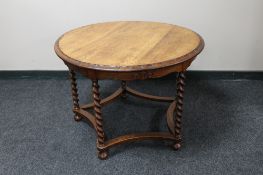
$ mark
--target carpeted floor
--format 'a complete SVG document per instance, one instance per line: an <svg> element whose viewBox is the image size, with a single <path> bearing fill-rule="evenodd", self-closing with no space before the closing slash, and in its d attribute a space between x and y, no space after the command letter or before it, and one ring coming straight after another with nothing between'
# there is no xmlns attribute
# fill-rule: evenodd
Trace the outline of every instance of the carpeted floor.
<svg viewBox="0 0 263 175"><path fill-rule="evenodd" d="M148 174L152 175L187 174L199 175L212 174L263 174L263 81L257 80L196 80L190 79L186 81L183 121L183 135L184 141L183 148L179 151L174 151L168 146L170 142L151 141L137 142L116 147L110 150L109 159L102 161L97 158L95 142L96 138L95 132L84 122L75 123L71 109L71 99L69 82L66 78L44 79L25 79L0 80L0 174L7 175L17 174L21 175L36 174L89 174L93 175L108 174L112 175L117 174L123 175L128 174ZM153 131L166 130L165 115L168 104L147 101L129 96L127 100L121 99L103 108L103 112L105 123L105 129L109 138L127 133L151 130ZM175 95L175 82L172 76L163 79L129 82L130 86L140 91L158 95ZM87 102L91 100L90 91L91 84L88 80L80 79L79 84L81 102ZM107 96L119 87L120 81L102 81L101 86L102 96Z"/></svg>

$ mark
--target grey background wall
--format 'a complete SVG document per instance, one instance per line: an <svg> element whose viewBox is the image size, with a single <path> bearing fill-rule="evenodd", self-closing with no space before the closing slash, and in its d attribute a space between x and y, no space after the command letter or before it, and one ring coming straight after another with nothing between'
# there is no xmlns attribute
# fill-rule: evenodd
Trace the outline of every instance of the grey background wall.
<svg viewBox="0 0 263 175"><path fill-rule="evenodd" d="M206 42L206 47L204 51L194 63L191 67L192 70L263 70L263 0L257 0L173 0L87 0L0 0L0 70L65 70L66 68L62 62L56 56L53 51L53 45L55 41L61 34L70 29L92 23L119 20L137 20L158 21L177 24L193 29L202 35Z"/></svg>

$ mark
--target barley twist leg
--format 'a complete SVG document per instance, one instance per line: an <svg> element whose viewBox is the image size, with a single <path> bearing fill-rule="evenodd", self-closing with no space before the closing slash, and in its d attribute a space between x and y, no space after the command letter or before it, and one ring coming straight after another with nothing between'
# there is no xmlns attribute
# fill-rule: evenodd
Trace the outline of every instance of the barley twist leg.
<svg viewBox="0 0 263 175"><path fill-rule="evenodd" d="M184 72L179 72L177 78L177 88L176 105L175 123L175 134L176 140L174 145L174 149L177 150L181 148L182 137L181 132L181 124L183 108L183 98L185 82L185 76Z"/></svg>
<svg viewBox="0 0 263 175"><path fill-rule="evenodd" d="M127 98L127 90L126 92L127 82L125 81L121 81L121 85L123 92L122 91L122 96L120 97L124 98Z"/></svg>
<svg viewBox="0 0 263 175"><path fill-rule="evenodd" d="M105 136L103 128L103 121L101 109L101 102L99 90L98 80L93 80L92 83L92 88L94 104L95 119L96 123L97 141L98 157L101 159L106 159L108 156L108 154L107 150L102 150L98 148L101 145L103 145L105 140Z"/></svg>
<svg viewBox="0 0 263 175"><path fill-rule="evenodd" d="M72 98L73 102L73 112L75 113L74 117L75 121L79 121L81 120L81 116L77 115L75 111L75 110L79 109L79 103L78 92L76 80L75 74L76 75L74 71L73 70L69 70L69 72L71 83Z"/></svg>

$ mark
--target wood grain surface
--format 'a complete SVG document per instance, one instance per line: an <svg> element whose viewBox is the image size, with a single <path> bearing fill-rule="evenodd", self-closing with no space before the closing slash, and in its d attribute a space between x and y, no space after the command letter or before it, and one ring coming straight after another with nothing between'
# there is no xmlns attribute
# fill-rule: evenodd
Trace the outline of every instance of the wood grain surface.
<svg viewBox="0 0 263 175"><path fill-rule="evenodd" d="M155 65L161 65L165 62L176 64L186 59L188 54L190 59L197 55L203 49L203 40L198 34L188 29L174 25L154 22L122 21L124 22L112 22L96 24L81 27L66 33L61 37L58 40L55 46L55 49L57 53L62 59L67 61L71 59L79 64L77 65L93 65L97 67L107 67L120 69L122 67L134 67L151 65L159 67Z"/></svg>

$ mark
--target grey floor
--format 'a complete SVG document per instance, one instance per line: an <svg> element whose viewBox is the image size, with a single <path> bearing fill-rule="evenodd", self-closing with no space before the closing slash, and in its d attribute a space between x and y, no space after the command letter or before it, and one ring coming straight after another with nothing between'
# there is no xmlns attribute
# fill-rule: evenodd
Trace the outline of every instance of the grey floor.
<svg viewBox="0 0 263 175"><path fill-rule="evenodd" d="M29 79L0 80L0 174L6 175L19 174L90 174L94 175L99 174L149 174L153 175L186 174L263 174L263 81L253 80L187 80L183 118L183 131L184 145L180 151L174 151L168 146L170 142L154 141L146 141L122 145L111 149L109 159L104 161L97 159L95 143L96 135L86 122L74 122L71 110L71 101L69 81L65 78L47 79ZM121 99L103 108L105 123L105 129L109 138L127 133L151 130L153 131L166 130L165 114L168 104L146 101L132 97L125 100ZM138 90L158 95L175 95L175 81L171 78L130 82L130 86ZM90 82L81 78L79 88L82 103L90 101ZM102 96L107 96L119 86L119 81L103 81L101 85Z"/></svg>

